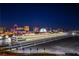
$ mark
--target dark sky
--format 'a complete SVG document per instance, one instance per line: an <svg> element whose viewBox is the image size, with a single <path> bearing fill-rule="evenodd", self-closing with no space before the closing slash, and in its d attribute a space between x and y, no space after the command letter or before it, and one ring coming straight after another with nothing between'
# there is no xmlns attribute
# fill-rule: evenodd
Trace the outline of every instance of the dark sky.
<svg viewBox="0 0 79 59"><path fill-rule="evenodd" d="M79 4L53 4L55 3L49 4L39 4L41 3L35 4L10 4L6 3L8 4L0 4L0 25L3 25L7 27L11 27L12 25L17 24L20 26L26 25L33 26L47 27L58 28L58 27L62 28L75 29L79 29Z"/></svg>

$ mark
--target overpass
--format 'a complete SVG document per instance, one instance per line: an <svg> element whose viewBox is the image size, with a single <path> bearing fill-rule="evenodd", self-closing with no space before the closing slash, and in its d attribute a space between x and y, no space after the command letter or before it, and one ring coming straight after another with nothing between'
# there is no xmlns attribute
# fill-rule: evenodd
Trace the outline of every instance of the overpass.
<svg viewBox="0 0 79 59"><path fill-rule="evenodd" d="M29 39L25 41L16 43L17 44L6 46L7 47L3 47L3 49L10 50L15 50L13 49L17 50L19 48L24 48L33 46L45 43L53 41L62 39L74 36L76 34L73 35L74 32L70 33L71 32L65 32L63 33L50 34L47 34L43 35L45 34L41 35L43 34L39 35L36 35L32 36L30 40ZM23 37L24 39L24 36L20 36ZM25 35L25 37L26 37L26 36ZM17 36L17 38L18 38L18 37Z"/></svg>

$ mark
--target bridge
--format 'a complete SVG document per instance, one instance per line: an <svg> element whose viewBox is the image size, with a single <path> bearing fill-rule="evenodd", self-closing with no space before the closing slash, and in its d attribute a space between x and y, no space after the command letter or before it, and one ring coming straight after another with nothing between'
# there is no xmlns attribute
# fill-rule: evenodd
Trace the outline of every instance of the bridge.
<svg viewBox="0 0 79 59"><path fill-rule="evenodd" d="M9 50L17 50L19 48L24 48L33 46L45 43L53 41L62 39L70 37L77 35L76 32L72 31L74 32L62 32L51 34L53 33L49 34L43 34L35 35L31 35L27 36L29 35L25 36L17 36L17 39L20 37L23 39L27 38L26 41L22 41L18 42L15 44L3 47L4 49Z"/></svg>

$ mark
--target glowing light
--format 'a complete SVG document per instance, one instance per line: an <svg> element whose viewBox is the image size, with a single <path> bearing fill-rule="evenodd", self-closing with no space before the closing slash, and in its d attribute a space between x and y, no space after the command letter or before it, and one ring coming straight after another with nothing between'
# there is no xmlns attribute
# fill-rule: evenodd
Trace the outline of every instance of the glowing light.
<svg viewBox="0 0 79 59"><path fill-rule="evenodd" d="M46 28L42 28L41 27L40 32L47 32Z"/></svg>

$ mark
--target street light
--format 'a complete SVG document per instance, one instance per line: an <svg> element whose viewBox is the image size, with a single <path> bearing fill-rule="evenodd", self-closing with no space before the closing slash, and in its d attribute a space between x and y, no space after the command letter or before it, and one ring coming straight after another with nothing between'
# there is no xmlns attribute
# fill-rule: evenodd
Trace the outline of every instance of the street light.
<svg viewBox="0 0 79 59"><path fill-rule="evenodd" d="M38 47L37 49L37 55L38 53Z"/></svg>
<svg viewBox="0 0 79 59"><path fill-rule="evenodd" d="M30 53L31 55L32 48L30 48Z"/></svg>
<svg viewBox="0 0 79 59"><path fill-rule="evenodd" d="M45 52L45 47L44 49L44 54Z"/></svg>
<svg viewBox="0 0 79 59"><path fill-rule="evenodd" d="M77 34L74 32L72 32L73 37L75 35Z"/></svg>

